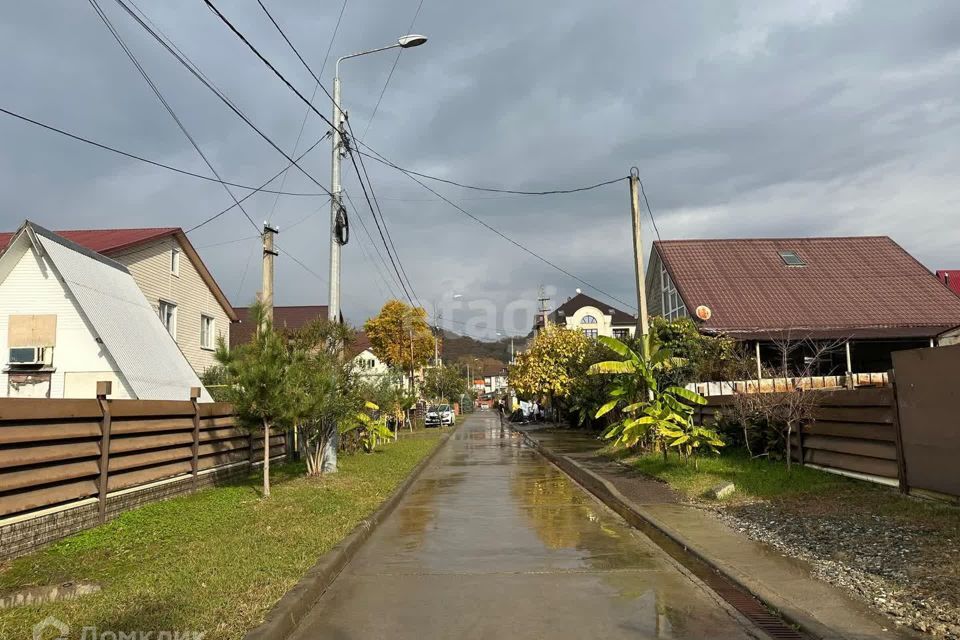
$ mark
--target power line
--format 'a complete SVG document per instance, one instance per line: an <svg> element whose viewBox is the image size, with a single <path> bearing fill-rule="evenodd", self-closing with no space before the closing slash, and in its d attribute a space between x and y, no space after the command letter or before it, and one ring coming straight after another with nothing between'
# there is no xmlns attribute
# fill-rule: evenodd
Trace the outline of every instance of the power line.
<svg viewBox="0 0 960 640"><path fill-rule="evenodd" d="M202 227L223 215L233 209L236 205L234 204L209 217L184 232L188 234ZM241 198L238 202L243 202L254 195L267 185L278 177L292 165L290 162L286 167L267 180L262 186ZM295 160L298 162L314 149L320 142L324 140L326 135L316 141ZM320 196L325 194L316 194Z"/></svg>
<svg viewBox="0 0 960 640"><path fill-rule="evenodd" d="M363 161L362 155L360 158L360 164L365 178L370 188L370 192L391 247L408 286L413 296L419 303L419 298L414 291L413 286L404 268L388 228L387 223L375 194L373 185ZM356 160L352 148L347 140L347 149L355 169L357 168ZM349 120L345 120L350 134L350 139L354 138L352 127ZM357 171L358 179L362 181L359 171Z"/></svg>
<svg viewBox="0 0 960 640"><path fill-rule="evenodd" d="M615 178L587 186L571 188L540 191L528 191L486 187L466 184L418 172L401 167L387 160L360 140L358 143L377 155L373 155L357 150L360 154L387 166L394 168L407 174L452 185L463 188L479 191L508 194L536 196L567 194L582 192L591 190L610 185L628 179L627 176Z"/></svg>
<svg viewBox="0 0 960 640"><path fill-rule="evenodd" d="M205 3L216 15L276 76L331 128L335 128L330 119L316 109L308 99L282 74L276 68L216 7L211 0L204 0ZM311 69L311 74L324 92L332 102L332 97ZM297 53L298 58L306 66L301 56ZM285 41L290 44L289 40L284 36ZM296 52L291 43L291 47Z"/></svg>
<svg viewBox="0 0 960 640"><path fill-rule="evenodd" d="M278 152L282 155L326 194L332 197L332 193L314 177L299 165L297 161L285 152L270 138L264 133L237 107L220 91L214 86L196 69L190 64L134 12L130 8L123 0L115 0L131 17L159 43L186 69L212 92L252 129ZM329 122L325 117L325 121Z"/></svg>
<svg viewBox="0 0 960 640"><path fill-rule="evenodd" d="M329 56L331 50L337 35L348 0L344 0L325 54L324 61L321 67L320 76L324 72ZM292 153L296 153L303 135L305 128L311 109L306 108L293 149ZM262 0L257 0L260 6L271 22L276 28L284 39L289 43L283 31L265 6ZM310 101L312 105L320 85L319 78L314 86ZM274 215L279 201L279 195L275 198L271 212L271 217ZM285 184L288 173L284 171L280 186L281 190Z"/></svg>
<svg viewBox="0 0 960 640"><path fill-rule="evenodd" d="M447 203L458 211L517 247L551 267L612 300L616 301L632 309L636 307L592 284L586 281L530 249L494 227L444 196L420 180L415 175L383 158L383 163L396 169L417 183L422 187Z"/></svg>
<svg viewBox="0 0 960 640"><path fill-rule="evenodd" d="M95 11L151 89L157 98L208 167L214 174L220 183L237 206L255 229L260 229L240 203L233 191L223 181L219 173L186 127L136 57L123 40L99 5L97 0L89 0L90 5Z"/></svg>
<svg viewBox="0 0 960 640"><path fill-rule="evenodd" d="M248 236L241 238L210 244L198 246L194 247L198 250L223 246L242 242L260 237L258 234L253 236Z"/></svg>
<svg viewBox="0 0 960 640"><path fill-rule="evenodd" d="M381 90L374 108L364 130L362 139L366 139L367 135L375 117L391 79L398 65L399 60L404 48L399 48L397 53L385 82ZM407 31L408 33L412 32L415 23L423 6L423 0L420 0L413 18Z"/></svg>
<svg viewBox="0 0 960 640"><path fill-rule="evenodd" d="M393 254L391 254L390 249L379 220L378 220L373 206L359 170L352 152L349 154L358 177L358 179L369 209L373 217L385 249L389 257L394 270L398 278L398 283L403 290L406 297L412 306L415 306L412 298L401 275Z"/></svg>
<svg viewBox="0 0 960 640"><path fill-rule="evenodd" d="M360 223L370 243L380 260L379 264L374 261L374 264L377 269L378 275L386 281L392 296L397 297L393 284L397 282L379 248L379 247L372 237L360 211L353 202L348 192L344 191L348 201L356 214L356 218ZM380 269L380 264L383 265L383 270ZM390 278L385 277L390 275Z"/></svg>
<svg viewBox="0 0 960 640"><path fill-rule="evenodd" d="M258 192L271 193L289 196L312 197L327 196L327 193L307 192L292 192L272 190L262 187L256 187L228 181L222 181L215 178L149 159L111 146L34 119L0 106L0 113L7 115L36 126L72 139L128 158L184 175L203 180Z"/></svg>
<svg viewBox="0 0 960 640"><path fill-rule="evenodd" d="M657 226L655 218L644 190L643 182L639 180L638 181L643 199L657 237L658 241L662 242L661 236Z"/></svg>
<svg viewBox="0 0 960 640"><path fill-rule="evenodd" d="M400 285L412 306L414 298L418 298L400 260L379 206L376 199L372 183L367 179L370 189L368 193L355 157L348 145L348 150L366 200L394 269L398 276ZM317 110L310 100L306 99L287 78L280 73L276 68L216 7L211 0L203 0L217 16L271 71L313 111L333 128L333 123ZM301 63L332 101L332 97L320 81L319 77L312 69L265 7L261 4L274 26ZM349 118L344 118L349 128ZM377 212L380 212L380 220L377 219ZM373 203L371 203L371 194L373 194ZM393 247L393 253L389 247Z"/></svg>

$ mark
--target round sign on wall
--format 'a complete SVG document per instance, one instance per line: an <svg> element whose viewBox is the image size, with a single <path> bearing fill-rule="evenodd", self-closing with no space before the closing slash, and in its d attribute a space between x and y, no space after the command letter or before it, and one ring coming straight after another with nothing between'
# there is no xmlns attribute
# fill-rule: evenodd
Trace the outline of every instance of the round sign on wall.
<svg viewBox="0 0 960 640"><path fill-rule="evenodd" d="M705 321L709 320L712 314L712 312L710 308L704 305L696 306L695 313L700 320Z"/></svg>

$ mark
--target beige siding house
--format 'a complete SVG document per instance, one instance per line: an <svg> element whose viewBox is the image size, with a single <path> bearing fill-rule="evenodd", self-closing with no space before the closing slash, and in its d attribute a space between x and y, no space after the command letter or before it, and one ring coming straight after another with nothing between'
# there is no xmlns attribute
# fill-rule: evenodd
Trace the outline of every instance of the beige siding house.
<svg viewBox="0 0 960 640"><path fill-rule="evenodd" d="M199 375L215 363L214 354L219 336L230 345L230 327L237 317L232 307L182 230L178 228L152 228L67 231L57 231L58 235L110 258L126 267L150 304L157 313L194 371ZM0 246L7 246L11 234L0 234Z"/></svg>

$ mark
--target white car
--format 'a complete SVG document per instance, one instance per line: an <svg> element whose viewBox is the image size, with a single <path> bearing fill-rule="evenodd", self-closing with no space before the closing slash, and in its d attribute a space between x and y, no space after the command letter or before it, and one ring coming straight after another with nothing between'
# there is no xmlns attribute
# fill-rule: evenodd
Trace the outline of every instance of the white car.
<svg viewBox="0 0 960 640"><path fill-rule="evenodd" d="M455 414L451 406L447 404L431 405L426 412L425 421L425 426L454 426L456 421Z"/></svg>

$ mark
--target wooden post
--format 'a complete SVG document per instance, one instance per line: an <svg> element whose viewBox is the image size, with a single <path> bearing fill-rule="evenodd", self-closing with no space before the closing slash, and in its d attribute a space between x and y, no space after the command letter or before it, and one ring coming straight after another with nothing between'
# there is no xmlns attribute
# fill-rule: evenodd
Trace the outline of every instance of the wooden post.
<svg viewBox="0 0 960 640"><path fill-rule="evenodd" d="M193 427L192 450L191 469L193 490L196 490L198 481L198 463L200 418L198 400L201 394L200 387L190 387L190 398L194 409L193 418Z"/></svg>
<svg viewBox="0 0 960 640"><path fill-rule="evenodd" d="M106 513L109 473L109 461L111 426L111 418L108 397L112 392L112 381L97 381L96 394L102 412L101 427L99 474L98 484L99 520L102 523L106 521Z"/></svg>
<svg viewBox="0 0 960 640"><path fill-rule="evenodd" d="M898 470L898 479L899 489L901 493L905 494L909 493L906 462L904 454L901 426L899 415L899 407L897 390L895 378L895 372L892 368L888 373L888 377L891 387L891 409L895 438L896 451Z"/></svg>

